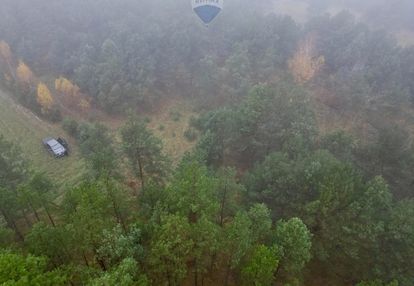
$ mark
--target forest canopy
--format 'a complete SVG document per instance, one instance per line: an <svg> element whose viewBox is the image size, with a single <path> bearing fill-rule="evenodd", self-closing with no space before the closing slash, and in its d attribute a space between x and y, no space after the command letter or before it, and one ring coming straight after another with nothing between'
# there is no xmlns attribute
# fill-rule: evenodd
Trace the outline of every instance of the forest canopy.
<svg viewBox="0 0 414 286"><path fill-rule="evenodd" d="M206 28L195 15L188 0L163 1L159 0L85 0L63 1L33 0L0 0L0 88L12 97L18 107L36 115L36 120L62 130L79 153L79 160L86 166L73 177L74 183L58 186L52 175L41 171L38 161L29 160L19 141L7 138L8 122L0 116L0 285L262 285L414 286L414 269L411 264L414 253L414 148L412 132L414 128L414 47L396 41L396 30L414 30L408 11L414 10L411 1L402 1L400 6L383 1L349 1L344 8L341 1L285 1L293 5L298 2L307 3L309 17L301 23L275 9L275 1L226 0L222 13ZM169 110L167 117L162 113L163 107L173 101L183 102L192 109L187 123L179 111ZM184 156L170 156L178 145L188 146ZM181 135L167 129L178 123ZM185 140L171 147L171 138ZM347 9L331 14L333 6Z"/></svg>

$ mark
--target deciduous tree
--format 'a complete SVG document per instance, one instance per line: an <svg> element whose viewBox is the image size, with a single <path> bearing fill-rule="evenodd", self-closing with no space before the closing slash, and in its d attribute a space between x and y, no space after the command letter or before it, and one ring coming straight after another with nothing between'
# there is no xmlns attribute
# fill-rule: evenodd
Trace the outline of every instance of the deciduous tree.
<svg viewBox="0 0 414 286"><path fill-rule="evenodd" d="M10 47L7 42L3 41L0 41L0 56L2 57L3 61L7 64L9 73L14 79L15 77L15 72L12 66L12 58L13 56Z"/></svg>
<svg viewBox="0 0 414 286"><path fill-rule="evenodd" d="M274 275L279 263L279 253L277 248L273 247L268 247L264 245L259 245L253 252L249 258L247 264L243 267L242 272L242 279L243 285L250 286L271 286L275 278Z"/></svg>
<svg viewBox="0 0 414 286"><path fill-rule="evenodd" d="M57 270L48 272L47 267L47 260L43 258L29 255L27 257L9 252L2 251L0 254L0 284L9 285L21 285L25 286L34 285L40 285L51 286L66 285L67 278L64 272Z"/></svg>
<svg viewBox="0 0 414 286"><path fill-rule="evenodd" d="M7 227L0 226L0 248L7 248L11 246L14 240L13 230Z"/></svg>
<svg viewBox="0 0 414 286"><path fill-rule="evenodd" d="M62 77L59 77L59 78L55 80L55 89L64 99L69 105L73 107L77 107L79 104L81 100L80 89L77 85L72 83L71 81L66 78Z"/></svg>
<svg viewBox="0 0 414 286"><path fill-rule="evenodd" d="M104 272L101 277L96 278L90 280L87 284L87 286L100 286L105 285L110 286L114 285L133 286L147 286L151 285L145 275L139 273L139 266L137 262L131 258L126 258L116 267L107 272Z"/></svg>
<svg viewBox="0 0 414 286"><path fill-rule="evenodd" d="M297 51L293 57L289 62L289 66L290 70L294 76L295 80L299 83L305 83L312 79L315 75L321 68L325 61L324 56L314 57L314 37L308 36L309 37L300 44Z"/></svg>
<svg viewBox="0 0 414 286"><path fill-rule="evenodd" d="M80 99L80 100L78 104L78 106L81 110L81 111L85 113L90 110L91 106L91 105L90 101L84 98Z"/></svg>
<svg viewBox="0 0 414 286"><path fill-rule="evenodd" d="M37 101L40 106L41 106L42 113L46 114L47 112L51 110L52 106L53 106L54 100L50 91L48 87L43 83L39 83L37 89Z"/></svg>
<svg viewBox="0 0 414 286"><path fill-rule="evenodd" d="M292 279L299 279L302 271L311 258L311 234L304 223L298 218L294 218L287 221L279 221L276 228L275 242L281 253L279 267L277 272L289 280Z"/></svg>
<svg viewBox="0 0 414 286"><path fill-rule="evenodd" d="M175 215L170 215L162 218L161 224L154 235L151 243L149 257L149 263L151 266L153 284L159 285L164 284L172 286L176 286L180 285L187 274L187 259L193 245L193 242L190 238L190 226L186 218Z"/></svg>
<svg viewBox="0 0 414 286"><path fill-rule="evenodd" d="M34 76L32 71L31 70L23 61L19 61L19 63L16 71L17 79L18 79L20 83L24 84L26 87L30 87L31 83L32 85L34 81Z"/></svg>
<svg viewBox="0 0 414 286"><path fill-rule="evenodd" d="M264 204L255 204L248 210L248 215L252 223L252 238L254 242L259 243L264 243L268 242L271 236L272 221L270 209Z"/></svg>
<svg viewBox="0 0 414 286"><path fill-rule="evenodd" d="M72 233L63 225L53 227L41 222L34 225L30 232L25 238L25 243L32 254L40 256L46 256L56 266L72 263L72 247L75 242L71 237Z"/></svg>

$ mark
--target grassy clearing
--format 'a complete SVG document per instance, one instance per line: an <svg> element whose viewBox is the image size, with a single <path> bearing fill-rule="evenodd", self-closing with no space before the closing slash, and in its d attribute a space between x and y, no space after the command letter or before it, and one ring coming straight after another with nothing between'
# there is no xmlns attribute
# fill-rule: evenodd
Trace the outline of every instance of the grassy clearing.
<svg viewBox="0 0 414 286"><path fill-rule="evenodd" d="M174 163L178 162L186 152L191 150L196 143L192 142L185 138L184 133L188 129L190 118L196 115L191 104L183 99L177 99L173 100L170 100L161 106L158 111L148 116L150 120L149 126L157 136L163 140L165 151L172 159Z"/></svg>
<svg viewBox="0 0 414 286"><path fill-rule="evenodd" d="M180 97L171 98L171 97L160 101L156 108L148 112L136 112L141 119L148 121L148 126L155 135L162 140L165 154L172 160L173 166L177 166L184 154L192 149L197 142L197 138L190 142L184 135L188 129L190 120L192 116L197 116L192 103L187 99ZM121 158L119 169L121 173L125 176L127 185L140 184L136 180L134 174L132 174L127 158L122 155L122 140L120 134L121 129L127 121L127 116L111 116L101 113L97 121L108 127L115 142L115 149L120 154Z"/></svg>
<svg viewBox="0 0 414 286"><path fill-rule="evenodd" d="M42 139L46 137L56 137L61 136L70 139L58 125L48 123L40 119L30 111L13 102L5 92L0 91L0 134L4 135L9 141L19 144L25 157L31 161L33 169L37 171L44 172L51 178L60 190L63 190L66 185L73 185L83 176L85 169L83 161L81 159L78 148L73 140L69 140L71 155L63 159L54 159L44 148L41 143Z"/></svg>
<svg viewBox="0 0 414 286"><path fill-rule="evenodd" d="M146 113L137 113L138 117L148 120L148 127L153 131L155 135L163 141L164 149L165 153L172 159L175 164L178 163L184 154L193 148L197 141L197 140L190 142L186 138L184 134L187 130L191 116L198 117L191 102L187 99L179 97L175 97L173 98L165 98L158 104L156 109ZM106 116L105 118L101 117L100 122L111 129L116 142L121 143L119 131L120 129L125 123L127 119L126 117L118 117L118 118Z"/></svg>
<svg viewBox="0 0 414 286"><path fill-rule="evenodd" d="M81 158L79 148L74 140L72 139L64 132L59 124L52 124L44 121L39 118L30 111L15 103L6 92L0 91L0 134L4 135L9 141L19 144L25 157L29 159L34 170L46 173L54 182L61 191L76 184L83 176L86 170L84 162ZM162 139L165 151L171 158L175 164L182 158L182 156L194 146L196 141L190 142L185 138L184 133L188 129L190 118L196 115L191 104L183 99L180 98L176 99L169 99L162 102L156 110L146 114L139 114L149 119L149 126L158 137ZM57 137L62 136L69 141L71 152L70 156L63 159L54 159L44 148L41 143L42 139L46 137ZM120 142L119 133L119 128L125 123L126 117L114 118L106 116L100 120L100 122L110 127L115 138L116 142ZM127 170L126 166L122 167Z"/></svg>

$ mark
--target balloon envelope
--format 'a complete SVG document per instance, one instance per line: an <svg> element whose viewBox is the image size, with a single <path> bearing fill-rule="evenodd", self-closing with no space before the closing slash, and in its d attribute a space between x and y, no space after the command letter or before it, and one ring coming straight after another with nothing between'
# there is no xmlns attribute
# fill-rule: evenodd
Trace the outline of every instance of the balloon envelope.
<svg viewBox="0 0 414 286"><path fill-rule="evenodd" d="M192 0L192 5L193 9L195 12L205 24L208 24L213 21L216 17L221 11L223 7L223 0Z"/></svg>

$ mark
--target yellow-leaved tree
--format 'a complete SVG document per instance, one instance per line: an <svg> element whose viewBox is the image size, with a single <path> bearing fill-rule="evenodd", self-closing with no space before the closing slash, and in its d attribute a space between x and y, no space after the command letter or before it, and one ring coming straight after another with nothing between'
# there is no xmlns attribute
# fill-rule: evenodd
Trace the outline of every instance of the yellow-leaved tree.
<svg viewBox="0 0 414 286"><path fill-rule="evenodd" d="M0 56L2 60L6 63L8 67L8 71L11 76L14 77L14 70L12 67L12 53L10 47L7 42L3 41L0 41Z"/></svg>
<svg viewBox="0 0 414 286"><path fill-rule="evenodd" d="M306 39L305 41L301 42L296 53L295 54L292 59L289 60L289 68L294 77L297 82L302 84L307 82L312 79L325 63L325 60L323 56L314 56L314 37L310 35Z"/></svg>
<svg viewBox="0 0 414 286"><path fill-rule="evenodd" d="M90 107L90 103L87 99L83 98L82 98L79 103L78 106L85 114L88 110L89 112Z"/></svg>
<svg viewBox="0 0 414 286"><path fill-rule="evenodd" d="M34 79L33 73L29 67L22 61L20 59L17 69L16 74L19 81L21 83L25 84L29 86L33 83Z"/></svg>
<svg viewBox="0 0 414 286"><path fill-rule="evenodd" d="M51 93L48 87L43 83L39 83L38 85L37 92L37 101L41 107L42 111L42 113L46 113L52 108L54 101Z"/></svg>
<svg viewBox="0 0 414 286"><path fill-rule="evenodd" d="M7 42L3 41L0 41L0 53L1 57L7 61L11 61L11 57L12 55L10 47Z"/></svg>
<svg viewBox="0 0 414 286"><path fill-rule="evenodd" d="M75 106L79 104L80 98L80 88L75 84L74 84L69 80L63 77L61 77L55 80L55 90L64 97L65 101L72 106Z"/></svg>

